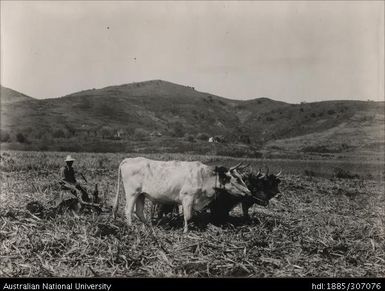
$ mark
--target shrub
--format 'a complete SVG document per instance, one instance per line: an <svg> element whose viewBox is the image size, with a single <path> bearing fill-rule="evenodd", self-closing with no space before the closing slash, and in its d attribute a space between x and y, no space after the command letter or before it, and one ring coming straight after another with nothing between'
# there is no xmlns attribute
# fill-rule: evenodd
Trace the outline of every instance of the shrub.
<svg viewBox="0 0 385 291"><path fill-rule="evenodd" d="M81 109L86 110L86 109L90 109L92 106L91 101L90 103L89 99L83 98L81 102L78 107Z"/></svg>
<svg viewBox="0 0 385 291"><path fill-rule="evenodd" d="M194 142L195 141L194 136L190 134L186 134L185 137L186 140L190 142Z"/></svg>
<svg viewBox="0 0 385 291"><path fill-rule="evenodd" d="M41 130L39 130L35 132L33 136L35 139L40 139L44 136L45 132L46 131Z"/></svg>
<svg viewBox="0 0 385 291"><path fill-rule="evenodd" d="M27 138L21 133L17 133L16 136L16 138L17 142L21 143L25 143L27 142Z"/></svg>
<svg viewBox="0 0 385 291"><path fill-rule="evenodd" d="M321 145L309 146L302 148L302 151L306 153L306 152L325 153L339 153L347 150L350 149L350 146L344 143L340 144L342 145L337 146L333 146L327 147L329 146Z"/></svg>
<svg viewBox="0 0 385 291"><path fill-rule="evenodd" d="M63 130L61 129L59 129L53 132L53 137L56 138L64 138L65 136L65 134Z"/></svg>
<svg viewBox="0 0 385 291"><path fill-rule="evenodd" d="M99 103L95 109L95 112L99 113L101 115L108 117L112 117L116 115L117 114L116 109L118 107L114 107L108 104L102 103Z"/></svg>
<svg viewBox="0 0 385 291"><path fill-rule="evenodd" d="M316 173L314 171L305 169L304 172L305 176L314 177L316 176Z"/></svg>
<svg viewBox="0 0 385 291"><path fill-rule="evenodd" d="M0 133L1 137L1 142L7 142L11 141L11 138L8 132L3 132L3 131Z"/></svg>
<svg viewBox="0 0 385 291"><path fill-rule="evenodd" d="M134 135L134 139L139 141L143 141L147 139L148 135L147 131L141 128L137 128L136 130L135 128Z"/></svg>
<svg viewBox="0 0 385 291"><path fill-rule="evenodd" d="M44 151L49 149L50 147L54 145L54 142L50 134L48 133L44 133L46 134L43 134L39 142L38 143L38 149Z"/></svg>
<svg viewBox="0 0 385 291"><path fill-rule="evenodd" d="M41 151L47 151L49 148L47 144L43 143L39 143L38 146L38 150ZM58 149L62 151L62 149L60 148Z"/></svg>
<svg viewBox="0 0 385 291"><path fill-rule="evenodd" d="M224 148L223 149L219 149L216 151L216 155L224 156L239 157L249 157L249 153L248 153L242 149Z"/></svg>
<svg viewBox="0 0 385 291"><path fill-rule="evenodd" d="M351 173L347 170L342 169L337 167L338 168L334 168L334 177L344 179L350 179L359 178L359 175L357 174L353 174Z"/></svg>
<svg viewBox="0 0 385 291"><path fill-rule="evenodd" d="M276 145L272 145L270 148L273 150L282 150L282 148Z"/></svg>
<svg viewBox="0 0 385 291"><path fill-rule="evenodd" d="M107 126L103 126L100 130L101 136L102 134L102 139L107 139L113 137L113 129L111 127Z"/></svg>
<svg viewBox="0 0 385 291"><path fill-rule="evenodd" d="M319 145L321 146L309 146L302 148L302 152L308 152L325 153L331 153L335 151L333 151L327 147L323 145Z"/></svg>
<svg viewBox="0 0 385 291"><path fill-rule="evenodd" d="M72 125L68 124L64 124L64 127L65 125L67 132L68 130L68 137L75 136L76 132L76 130Z"/></svg>
<svg viewBox="0 0 385 291"><path fill-rule="evenodd" d="M183 126L180 122L176 122L176 124L175 122L171 131L171 135L174 137L183 137L184 135L184 130Z"/></svg>
<svg viewBox="0 0 385 291"><path fill-rule="evenodd" d="M209 135L205 133L198 133L196 137L198 140L208 141L209 137Z"/></svg>

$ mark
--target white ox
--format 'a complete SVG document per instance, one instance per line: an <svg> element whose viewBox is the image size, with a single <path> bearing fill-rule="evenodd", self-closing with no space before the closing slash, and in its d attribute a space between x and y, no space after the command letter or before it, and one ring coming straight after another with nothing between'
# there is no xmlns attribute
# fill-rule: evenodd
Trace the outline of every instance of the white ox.
<svg viewBox="0 0 385 291"><path fill-rule="evenodd" d="M184 232L188 231L188 222L191 218L193 209L199 211L209 204L215 198L216 192L216 188L221 188L230 194L236 196L251 196L251 193L243 181L241 176L236 170L239 165L229 169L222 167L211 167L199 162L175 161L157 161L145 158L140 157L123 159L119 166L117 192L113 210L113 216L115 219L119 201L119 179L121 174L126 197L125 213L128 225L132 225L132 214L135 204L137 217L146 224L146 221L143 213L145 196L146 197L156 203L167 204L182 204L184 217Z"/></svg>

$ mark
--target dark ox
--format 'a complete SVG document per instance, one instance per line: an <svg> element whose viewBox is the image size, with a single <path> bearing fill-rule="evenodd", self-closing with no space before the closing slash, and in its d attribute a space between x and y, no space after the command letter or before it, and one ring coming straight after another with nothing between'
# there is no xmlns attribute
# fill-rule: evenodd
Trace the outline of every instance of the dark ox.
<svg viewBox="0 0 385 291"><path fill-rule="evenodd" d="M142 222L147 223L143 212L145 197L156 203L167 204L180 204L183 206L184 222L184 232L188 231L188 222L191 218L193 210L199 211L206 207L216 196L216 188L220 188L228 194L240 197L249 195L251 197L251 192L247 187L237 169L240 165L228 169L223 167L211 167L199 162L175 161L156 161L140 157L124 159L119 166L117 192L113 209L114 218L118 209L120 176L121 176L125 192L126 203L125 212L128 226L132 224L132 216L135 205L135 211L138 217Z"/></svg>
<svg viewBox="0 0 385 291"><path fill-rule="evenodd" d="M217 187L217 189L215 198L208 206L215 222L223 222L227 220L229 216L229 212L239 204L241 203L243 214L245 219L249 219L249 213L248 215L249 208L255 204L262 206L267 206L270 200L280 192L278 188L281 180L278 178L281 172L275 175L273 174L268 175L270 170L266 169L266 173L262 174L260 170L257 174L250 172L242 174L243 179L253 196L241 197L235 197L229 194L225 191ZM157 213L157 218L160 218L169 213L175 212L178 213L178 209L176 205L158 204L153 206L152 213Z"/></svg>
<svg viewBox="0 0 385 291"><path fill-rule="evenodd" d="M269 175L268 168L265 174L261 174L261 170L257 174L251 173L247 173L242 175L245 183L253 195L244 198L232 197L221 190L218 196L208 206L212 215L214 220L218 222L223 222L227 220L229 216L229 212L240 203L241 203L244 219L250 219L248 212L250 207L256 204L263 206L267 206L270 200L280 192L278 188L281 181L278 177L281 172L276 175L272 174Z"/></svg>
<svg viewBox="0 0 385 291"><path fill-rule="evenodd" d="M176 204L162 204L152 203L150 211L151 219L160 219L168 214L170 214L174 213L179 214L179 206Z"/></svg>

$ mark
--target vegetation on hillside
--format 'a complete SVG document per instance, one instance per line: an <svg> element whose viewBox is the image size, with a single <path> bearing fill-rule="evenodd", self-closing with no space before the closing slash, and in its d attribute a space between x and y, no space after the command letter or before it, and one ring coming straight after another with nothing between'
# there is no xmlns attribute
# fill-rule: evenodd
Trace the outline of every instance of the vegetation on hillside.
<svg viewBox="0 0 385 291"><path fill-rule="evenodd" d="M197 91L193 88L159 80L82 91L59 98L40 100L34 99L8 89L2 89L1 126L1 141L7 143L6 148L35 150L39 149L70 150L69 144L78 151L86 150L90 147L98 151L92 144L103 143L107 151L126 151L126 145L145 141L151 146L157 144L164 148L163 142L171 138L182 148L187 141L191 145L187 148L197 148L196 154L202 153L202 146L195 141L208 141L209 136L223 136L226 142L236 148L240 145L249 145L251 152L253 147L259 149L267 145L283 148L288 147L293 151L316 152L344 152L362 148L372 149L385 144L382 132L384 121L384 102L358 101L333 101L310 103L290 104L265 98L244 101L228 99ZM327 146L330 142L334 143L332 147ZM350 140L345 140L348 135Z"/></svg>

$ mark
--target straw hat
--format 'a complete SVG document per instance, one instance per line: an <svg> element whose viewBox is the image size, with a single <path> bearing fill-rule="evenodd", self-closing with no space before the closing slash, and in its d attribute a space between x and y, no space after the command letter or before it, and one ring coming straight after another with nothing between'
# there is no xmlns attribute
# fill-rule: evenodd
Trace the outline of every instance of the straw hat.
<svg viewBox="0 0 385 291"><path fill-rule="evenodd" d="M65 162L74 161L76 160L70 156L72 155L68 155L65 160Z"/></svg>

